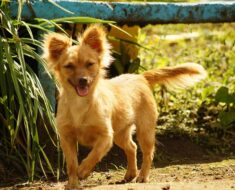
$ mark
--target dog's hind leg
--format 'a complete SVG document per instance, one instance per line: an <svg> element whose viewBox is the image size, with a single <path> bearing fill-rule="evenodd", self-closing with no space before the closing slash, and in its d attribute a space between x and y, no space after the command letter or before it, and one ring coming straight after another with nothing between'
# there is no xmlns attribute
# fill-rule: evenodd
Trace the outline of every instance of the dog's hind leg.
<svg viewBox="0 0 235 190"><path fill-rule="evenodd" d="M137 139L143 154L143 159L140 172L137 178L137 182L146 182L148 181L149 173L151 166L154 154L155 140L155 127L156 119L155 117L151 117L151 114L143 114L137 121Z"/></svg>
<svg viewBox="0 0 235 190"><path fill-rule="evenodd" d="M127 171L124 178L125 181L128 182L135 178L137 174L136 151L137 147L135 143L132 139L132 136L131 127L128 127L123 130L116 134L115 133L114 140L115 144L119 146L119 147L123 149L127 157Z"/></svg>

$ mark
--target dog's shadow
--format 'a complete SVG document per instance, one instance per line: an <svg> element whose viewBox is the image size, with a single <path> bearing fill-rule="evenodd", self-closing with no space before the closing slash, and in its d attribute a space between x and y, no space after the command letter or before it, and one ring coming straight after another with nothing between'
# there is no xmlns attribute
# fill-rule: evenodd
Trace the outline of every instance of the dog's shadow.
<svg viewBox="0 0 235 190"><path fill-rule="evenodd" d="M117 185L121 184L130 183L130 181L127 181L124 179L120 180L116 180L118 181L107 183L110 185Z"/></svg>

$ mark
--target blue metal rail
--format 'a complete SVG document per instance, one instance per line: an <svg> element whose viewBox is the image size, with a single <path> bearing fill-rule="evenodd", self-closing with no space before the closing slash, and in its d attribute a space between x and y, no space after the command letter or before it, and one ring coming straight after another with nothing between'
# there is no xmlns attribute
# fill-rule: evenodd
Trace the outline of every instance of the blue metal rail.
<svg viewBox="0 0 235 190"><path fill-rule="evenodd" d="M31 6L25 4L23 9L22 16L25 19L29 19L36 16L43 18L50 19L73 16L84 16L97 18L107 20L112 20L122 24L135 24L139 25L163 23L201 23L210 22L214 23L227 22L235 22L235 1L225 2L190 3L140 3L118 2L112 2L108 3L104 2L69 0L56 0L55 2L73 13L73 14L63 11L49 2L44 0L38 0L36 1L30 1ZM11 2L11 7L12 15L16 16L18 7L17 2Z"/></svg>

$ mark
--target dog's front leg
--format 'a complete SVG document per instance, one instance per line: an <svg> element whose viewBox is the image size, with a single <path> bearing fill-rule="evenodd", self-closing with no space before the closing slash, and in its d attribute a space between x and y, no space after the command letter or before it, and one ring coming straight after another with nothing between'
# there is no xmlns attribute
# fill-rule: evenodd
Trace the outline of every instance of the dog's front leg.
<svg viewBox="0 0 235 190"><path fill-rule="evenodd" d="M79 179L83 179L87 177L95 166L106 154L110 149L112 146L113 140L112 136L99 136L94 145L91 151L88 155L82 162L78 169L78 175Z"/></svg>
<svg viewBox="0 0 235 190"><path fill-rule="evenodd" d="M66 190L76 189L79 187L77 173L78 168L77 151L77 144L76 139L72 138L74 137L67 136L67 139L66 136L61 136L60 139L61 143L61 147L65 156L67 167L67 171L69 179L68 178L68 183L66 187Z"/></svg>

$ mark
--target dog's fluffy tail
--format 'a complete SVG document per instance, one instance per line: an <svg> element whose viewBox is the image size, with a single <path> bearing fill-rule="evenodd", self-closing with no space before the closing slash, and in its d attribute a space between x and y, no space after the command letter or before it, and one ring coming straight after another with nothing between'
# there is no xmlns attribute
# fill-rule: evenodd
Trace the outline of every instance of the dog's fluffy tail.
<svg viewBox="0 0 235 190"><path fill-rule="evenodd" d="M193 63L188 63L177 66L155 69L147 71L144 72L143 75L149 83L152 88L155 84L165 85L164 86L171 89L180 88L184 88L193 85L194 83L199 81L207 76L207 72L205 70L201 65Z"/></svg>

